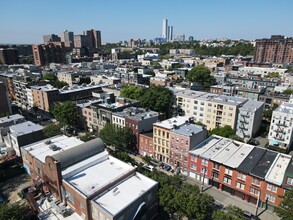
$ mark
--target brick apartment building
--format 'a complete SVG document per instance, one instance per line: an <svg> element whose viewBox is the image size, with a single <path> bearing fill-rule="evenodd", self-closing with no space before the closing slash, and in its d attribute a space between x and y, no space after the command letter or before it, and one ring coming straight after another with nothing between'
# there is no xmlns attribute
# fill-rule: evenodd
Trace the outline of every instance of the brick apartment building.
<svg viewBox="0 0 293 220"><path fill-rule="evenodd" d="M82 219L109 219L113 220L120 219L153 219L157 213L157 197L158 183L141 174L136 172L135 168L111 156L104 149L104 143L98 138L85 143L73 137L67 137L63 135L53 137L27 146L22 149L22 155L24 166L27 171L31 176L34 183L30 190L41 190L52 194L57 202L53 206L64 210L65 207L73 209ZM44 202L48 202L46 198Z"/></svg>
<svg viewBox="0 0 293 220"><path fill-rule="evenodd" d="M189 152L188 165L189 176L198 180L205 184L209 184L249 202L256 204L259 197L260 201L259 205L263 207L267 206L272 209L281 203L281 199L279 196L284 194L284 184L288 188L293 187L292 174L292 160L291 156L256 147L239 142L213 135L195 147Z"/></svg>
<svg viewBox="0 0 293 220"><path fill-rule="evenodd" d="M293 39L292 37L288 38L283 37L285 36L277 35L272 35L270 39L266 38L261 39L257 39L256 42L254 54L254 62L259 63L268 63L287 64L292 64L293 62Z"/></svg>
<svg viewBox="0 0 293 220"><path fill-rule="evenodd" d="M34 58L34 64L37 66L42 66L49 65L49 63L65 63L65 54L64 45L59 42L52 42L45 45L43 44L36 45L32 45L33 54Z"/></svg>
<svg viewBox="0 0 293 220"><path fill-rule="evenodd" d="M17 64L18 62L18 53L17 49L13 48L0 48L0 64L8 64L6 65Z"/></svg>

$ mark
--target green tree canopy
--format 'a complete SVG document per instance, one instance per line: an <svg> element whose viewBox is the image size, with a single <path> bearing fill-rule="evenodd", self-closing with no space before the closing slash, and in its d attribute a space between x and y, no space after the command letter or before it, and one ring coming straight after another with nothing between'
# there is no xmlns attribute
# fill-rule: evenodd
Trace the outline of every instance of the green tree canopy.
<svg viewBox="0 0 293 220"><path fill-rule="evenodd" d="M75 104L69 101L64 103L59 103L54 106L51 112L58 121L62 124L69 126L69 125L74 126L75 126L77 122L78 116L79 115Z"/></svg>
<svg viewBox="0 0 293 220"><path fill-rule="evenodd" d="M213 129L208 133L211 135L217 135L228 138L229 137L235 134L235 132L232 128L231 126L227 125L223 126L225 127L217 127Z"/></svg>
<svg viewBox="0 0 293 220"><path fill-rule="evenodd" d="M283 94L289 94L289 95L293 94L293 89L287 89L283 91Z"/></svg>
<svg viewBox="0 0 293 220"><path fill-rule="evenodd" d="M55 80L57 81L52 82L52 85L57 88L60 88L58 89L65 87L63 86L68 86L68 83L67 83L63 81Z"/></svg>
<svg viewBox="0 0 293 220"><path fill-rule="evenodd" d="M121 128L111 124L106 124L103 129L100 130L99 135L102 140L108 145L111 145L118 148L123 149L134 149L136 146L136 136L133 134L131 129L126 127Z"/></svg>
<svg viewBox="0 0 293 220"><path fill-rule="evenodd" d="M275 208L275 211L280 218L285 220L288 219L292 219L293 207L293 189L289 189L291 190L286 190L285 194L282 196L281 196L283 200L279 206Z"/></svg>
<svg viewBox="0 0 293 220"><path fill-rule="evenodd" d="M269 78L279 78L280 76L281 75L277 72L269 72L267 76Z"/></svg>
<svg viewBox="0 0 293 220"><path fill-rule="evenodd" d="M46 125L43 130L44 136L47 138L61 134L62 134L61 130L61 126L59 123L58 125L54 123L50 123Z"/></svg>
<svg viewBox="0 0 293 220"><path fill-rule="evenodd" d="M207 90L211 87L210 86L215 84L215 78L211 75L211 71L207 68L201 65L199 65L197 66L192 68L188 73L186 77L186 79L190 82L197 83L203 87L205 89L203 90Z"/></svg>
<svg viewBox="0 0 293 220"><path fill-rule="evenodd" d="M0 219L13 220L29 220L38 219L37 217L32 214L31 210L27 207L18 203L13 203L15 204L0 204Z"/></svg>
<svg viewBox="0 0 293 220"><path fill-rule="evenodd" d="M57 80L57 76L53 73L45 73L43 76L43 77L45 80L49 80L51 82L55 82Z"/></svg>
<svg viewBox="0 0 293 220"><path fill-rule="evenodd" d="M151 86L147 91L142 97L140 100L143 107L146 108L151 109L151 110L163 113L168 117L169 116L169 112L172 104L172 101L173 93L167 88L156 86Z"/></svg>
<svg viewBox="0 0 293 220"><path fill-rule="evenodd" d="M278 106L277 104L274 104L273 107L264 111L263 112L263 117L266 118L269 122L271 120L273 112Z"/></svg>
<svg viewBox="0 0 293 220"><path fill-rule="evenodd" d="M121 96L127 98L138 100L140 100L144 93L143 94L143 89L139 88L135 86L130 86L122 88L120 95Z"/></svg>
<svg viewBox="0 0 293 220"><path fill-rule="evenodd" d="M218 210L213 213L212 218L214 220L242 220L246 219L243 214L243 210L235 206L230 205L226 207L226 212L222 211L223 210Z"/></svg>

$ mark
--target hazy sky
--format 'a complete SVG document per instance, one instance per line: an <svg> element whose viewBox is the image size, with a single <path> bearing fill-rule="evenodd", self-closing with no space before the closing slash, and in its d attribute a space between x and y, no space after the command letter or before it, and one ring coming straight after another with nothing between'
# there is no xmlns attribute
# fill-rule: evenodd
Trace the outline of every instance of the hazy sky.
<svg viewBox="0 0 293 220"><path fill-rule="evenodd" d="M0 4L1 11L0 16L1 23L0 28L0 43L42 43L42 35L52 33L60 35L63 30L67 29L74 32L74 34L81 34L83 30L90 29L101 30L102 38L102 42L116 42L120 40L128 40L131 38L151 39L161 36L162 28L162 19L167 17L169 24L174 25L174 35L181 34L185 34L187 38L192 35L196 39L211 38L252 39L265 37L269 37L273 34L279 34L292 37L293 19L293 0L82 0L51 0L47 1L37 0L2 0Z"/></svg>

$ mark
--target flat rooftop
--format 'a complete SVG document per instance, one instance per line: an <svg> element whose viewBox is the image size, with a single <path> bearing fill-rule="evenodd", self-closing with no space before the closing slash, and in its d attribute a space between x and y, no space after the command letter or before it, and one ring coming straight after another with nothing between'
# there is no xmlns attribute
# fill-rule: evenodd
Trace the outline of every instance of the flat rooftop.
<svg viewBox="0 0 293 220"><path fill-rule="evenodd" d="M186 97L184 98L189 98L193 99L208 93L204 92L198 91L195 91L187 89L183 90L173 90L173 91L176 95L177 96Z"/></svg>
<svg viewBox="0 0 293 220"><path fill-rule="evenodd" d="M64 135L59 135L61 136L55 136L23 147L23 149L27 151L33 156L43 163L45 163L45 160L46 156L51 156L56 154L74 147L83 143L85 143L84 142L74 137L68 137ZM49 147L53 145L57 146L56 147L56 148Z"/></svg>
<svg viewBox="0 0 293 220"><path fill-rule="evenodd" d="M242 144L238 150L228 159L227 159L223 164L232 168L237 168L242 162L249 154L252 151L254 147L250 145L246 144Z"/></svg>
<svg viewBox="0 0 293 220"><path fill-rule="evenodd" d="M200 156L215 144L221 140L221 137L215 136L213 135L196 146L191 150L188 152L194 155L198 155Z"/></svg>
<svg viewBox="0 0 293 220"><path fill-rule="evenodd" d="M243 106L239 108L240 112L241 110L246 111L253 111L253 112L257 109L258 109L265 104L263 103L265 102L256 101L252 100L248 100L247 102L243 104Z"/></svg>
<svg viewBox="0 0 293 220"><path fill-rule="evenodd" d="M127 179L126 179L115 186L104 194L101 195L92 200L94 202L101 206L113 216L117 215L120 212L144 194L149 190L156 186L158 183L151 179L137 172L136 174Z"/></svg>
<svg viewBox="0 0 293 220"><path fill-rule="evenodd" d="M188 122L190 117L186 116L177 116L172 118L171 118L163 121L154 123L153 125L154 125L168 129L172 129L174 126L178 126L182 125L186 123L187 120Z"/></svg>
<svg viewBox="0 0 293 220"><path fill-rule="evenodd" d="M16 136L20 136L31 133L38 131L39 131L43 130L43 126L39 125L29 121L27 121L22 123L10 126L10 130L12 135Z"/></svg>
<svg viewBox="0 0 293 220"><path fill-rule="evenodd" d="M291 160L291 156L283 154L278 154L273 164L267 173L265 177L265 180L272 183L280 186L281 185L282 185L285 173L286 170Z"/></svg>
<svg viewBox="0 0 293 220"><path fill-rule="evenodd" d="M209 101L221 104L225 104L237 106L244 102L248 100L249 99L235 97L231 96L227 96L223 95L216 97Z"/></svg>
<svg viewBox="0 0 293 220"><path fill-rule="evenodd" d="M108 155L107 151L104 151L85 160L75 164L62 171L63 181L65 181L75 188L79 191L86 196L89 196L96 192L108 184L123 176L132 171L136 169L135 168L113 157Z"/></svg>
<svg viewBox="0 0 293 220"><path fill-rule="evenodd" d="M212 157L212 160L218 163L225 164L226 161L231 157L240 149L242 144L234 141L228 143L224 149L220 151L220 152Z"/></svg>
<svg viewBox="0 0 293 220"><path fill-rule="evenodd" d="M278 153L277 153L273 151L267 150L265 154L263 156L258 162L254 168L251 172L251 175L253 175L262 179L264 179L266 175L273 163L273 162L277 156Z"/></svg>
<svg viewBox="0 0 293 220"><path fill-rule="evenodd" d="M293 114L293 103L283 103L283 104L273 111L273 112L277 112L289 114Z"/></svg>
<svg viewBox="0 0 293 220"><path fill-rule="evenodd" d="M172 130L171 132L182 135L187 136L191 136L200 132L203 131L203 127L198 125L192 124L185 124L183 125L178 128Z"/></svg>
<svg viewBox="0 0 293 220"><path fill-rule="evenodd" d="M201 154L201 158L202 157L209 160L213 158L221 152L229 143L231 143L232 140L226 138L222 138L219 142L216 143L206 151L205 152Z"/></svg>
<svg viewBox="0 0 293 220"><path fill-rule="evenodd" d="M10 115L5 117L1 117L0 120L0 124L9 122L20 119L24 119L24 117L22 115L18 114L13 114L15 115Z"/></svg>
<svg viewBox="0 0 293 220"><path fill-rule="evenodd" d="M248 155L241 163L238 167L237 170L238 170L243 173L250 173L264 154L265 154L266 150L262 148L254 147L253 149Z"/></svg>

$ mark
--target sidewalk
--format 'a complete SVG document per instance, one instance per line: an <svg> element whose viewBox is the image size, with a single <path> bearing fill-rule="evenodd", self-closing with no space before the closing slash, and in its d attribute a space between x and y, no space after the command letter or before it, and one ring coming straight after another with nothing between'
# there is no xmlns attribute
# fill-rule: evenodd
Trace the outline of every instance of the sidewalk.
<svg viewBox="0 0 293 220"><path fill-rule="evenodd" d="M239 198L228 193L229 192L222 191L216 188L209 185L205 185L204 188L204 192L212 196L217 202L226 206L230 205L234 205L242 209L242 210L252 212L250 213L255 214L255 211L256 207L254 204L246 202L247 201L242 200ZM258 212L258 216L260 219L269 220L280 220L280 219L276 214L269 210L265 210L265 209L259 207ZM187 182L191 184L195 184L199 186L201 189L201 183L195 180L188 177L187 178Z"/></svg>

